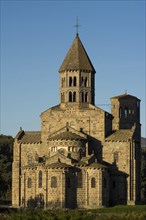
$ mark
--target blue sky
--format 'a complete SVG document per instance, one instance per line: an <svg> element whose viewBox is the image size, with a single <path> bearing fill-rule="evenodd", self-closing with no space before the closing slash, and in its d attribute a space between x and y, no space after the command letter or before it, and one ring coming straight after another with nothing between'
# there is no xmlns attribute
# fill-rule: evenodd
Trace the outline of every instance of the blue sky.
<svg viewBox="0 0 146 220"><path fill-rule="evenodd" d="M1 102L0 133L15 136L21 126L25 130L41 130L40 113L47 109L59 103L59 75L58 70L65 56L75 37L76 30L74 26L76 22L77 15L82 26L79 29L79 35L96 70L96 80L95 84L96 88L95 96L96 104L100 107L110 112L110 105L102 105L105 104L110 104L110 97L122 94L127 90L127 93L138 97L141 101L141 112L142 136L146 137L145 117L146 113L146 100L145 91L146 93L145 76L145 1L88 1L12 1L3 0L1 3L1 61Z"/></svg>

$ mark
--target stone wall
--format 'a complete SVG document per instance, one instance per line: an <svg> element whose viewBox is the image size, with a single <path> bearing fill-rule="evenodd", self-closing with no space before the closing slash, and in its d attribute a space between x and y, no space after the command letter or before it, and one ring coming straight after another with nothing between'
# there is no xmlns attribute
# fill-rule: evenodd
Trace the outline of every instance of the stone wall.
<svg viewBox="0 0 146 220"><path fill-rule="evenodd" d="M103 149L103 160L104 160L118 167L119 171L121 171L126 174L127 174L127 193L126 191L127 197L127 202L132 201L135 203L138 198L137 197L136 192L139 187L136 181L136 175L138 175L139 174L135 172L136 170L136 164L135 151L135 147L133 144L132 139L131 141L119 142L105 142ZM116 205L116 201L115 199L115 203Z"/></svg>
<svg viewBox="0 0 146 220"><path fill-rule="evenodd" d="M81 182L79 183L78 177L77 173L80 171L61 169L50 169L41 165L36 167L28 168L23 168L21 178L21 198L20 207L33 207L50 208L48 209L55 208L96 208L102 206L108 206L109 202L109 189L108 185L109 181L109 175L107 170L96 169L92 168L80 168L81 176ZM39 181L39 172L42 171L42 184L40 188ZM95 182L91 181L94 177ZM31 178L31 183L29 182ZM106 178L106 183L104 182Z"/></svg>
<svg viewBox="0 0 146 220"><path fill-rule="evenodd" d="M105 117L105 113L104 111L93 106L91 106L91 108L86 109L82 109L76 108L74 109L68 105L68 107L64 110L59 107L53 108L55 109L50 109L42 113L41 117L42 123L42 141L46 146L47 144L47 139L49 135L66 126L66 122L67 123L72 127L79 131L81 130L96 139L102 142L103 142L106 134L105 133L105 124L106 122ZM111 131L111 120L109 119L106 126L108 133L110 129Z"/></svg>

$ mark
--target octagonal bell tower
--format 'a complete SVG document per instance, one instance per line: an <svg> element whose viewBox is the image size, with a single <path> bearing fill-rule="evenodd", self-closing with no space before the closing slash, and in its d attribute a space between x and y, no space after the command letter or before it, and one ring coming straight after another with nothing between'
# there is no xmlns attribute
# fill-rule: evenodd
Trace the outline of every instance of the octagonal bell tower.
<svg viewBox="0 0 146 220"><path fill-rule="evenodd" d="M78 32L63 62L59 70L60 76L60 99L61 107L65 107L68 105L78 105L79 107L84 106L88 104L93 104L94 106L95 75L95 70L92 64L82 43L79 37Z"/></svg>

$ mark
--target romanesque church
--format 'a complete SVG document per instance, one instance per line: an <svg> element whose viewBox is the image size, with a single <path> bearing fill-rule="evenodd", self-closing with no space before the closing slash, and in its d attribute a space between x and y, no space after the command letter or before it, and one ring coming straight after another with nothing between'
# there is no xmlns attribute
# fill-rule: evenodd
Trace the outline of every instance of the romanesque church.
<svg viewBox="0 0 146 220"><path fill-rule="evenodd" d="M12 203L13 207L37 207L50 209L57 208L63 209L66 208L89 208L106 207L121 204L137 204L140 200L140 156L141 146L140 139L141 135L140 112L140 101L137 97L127 94L123 94L110 98L111 104L111 113L107 112L95 105L95 70L77 32L73 42L59 70L60 78L60 102L58 105L48 109L41 113L41 131L25 131L20 129L14 140L13 155L12 196Z"/></svg>

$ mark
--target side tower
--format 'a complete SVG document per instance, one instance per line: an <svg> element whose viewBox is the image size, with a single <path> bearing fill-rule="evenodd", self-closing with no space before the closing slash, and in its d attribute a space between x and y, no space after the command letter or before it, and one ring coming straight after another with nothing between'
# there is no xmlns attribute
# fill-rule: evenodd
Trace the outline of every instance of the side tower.
<svg viewBox="0 0 146 220"><path fill-rule="evenodd" d="M94 77L95 73L95 70L91 62L81 41L78 34L76 34L76 36L64 60L59 70L60 76L60 99L61 107L65 107L68 104L74 103L74 106L82 106L87 105L84 103L93 104L94 106L94 99L95 81Z"/></svg>
<svg viewBox="0 0 146 220"><path fill-rule="evenodd" d="M112 106L111 110L113 117L114 115L113 124L113 130L126 129L130 129L135 125L138 127L140 127L140 100L136 97L127 94L123 94L123 95L116 96L111 98L111 106Z"/></svg>
<svg viewBox="0 0 146 220"><path fill-rule="evenodd" d="M141 134L140 113L140 100L136 97L127 94L123 94L123 95L112 97L111 100L113 120L113 127L114 133L113 135L115 139L117 134L118 138L125 138L128 134L129 133L130 134L127 140L127 145L125 141L125 153L126 161L122 160L122 155L120 161L120 155L119 158L119 162L118 167L123 171L127 170L126 171L129 176L128 179L128 189L127 193L128 197L128 204L132 204L139 203L141 197L140 195L140 191L141 187L140 184L141 174L140 176L141 170ZM121 150L119 147L119 155L122 154L124 148L124 144ZM121 135L124 134L124 136Z"/></svg>

